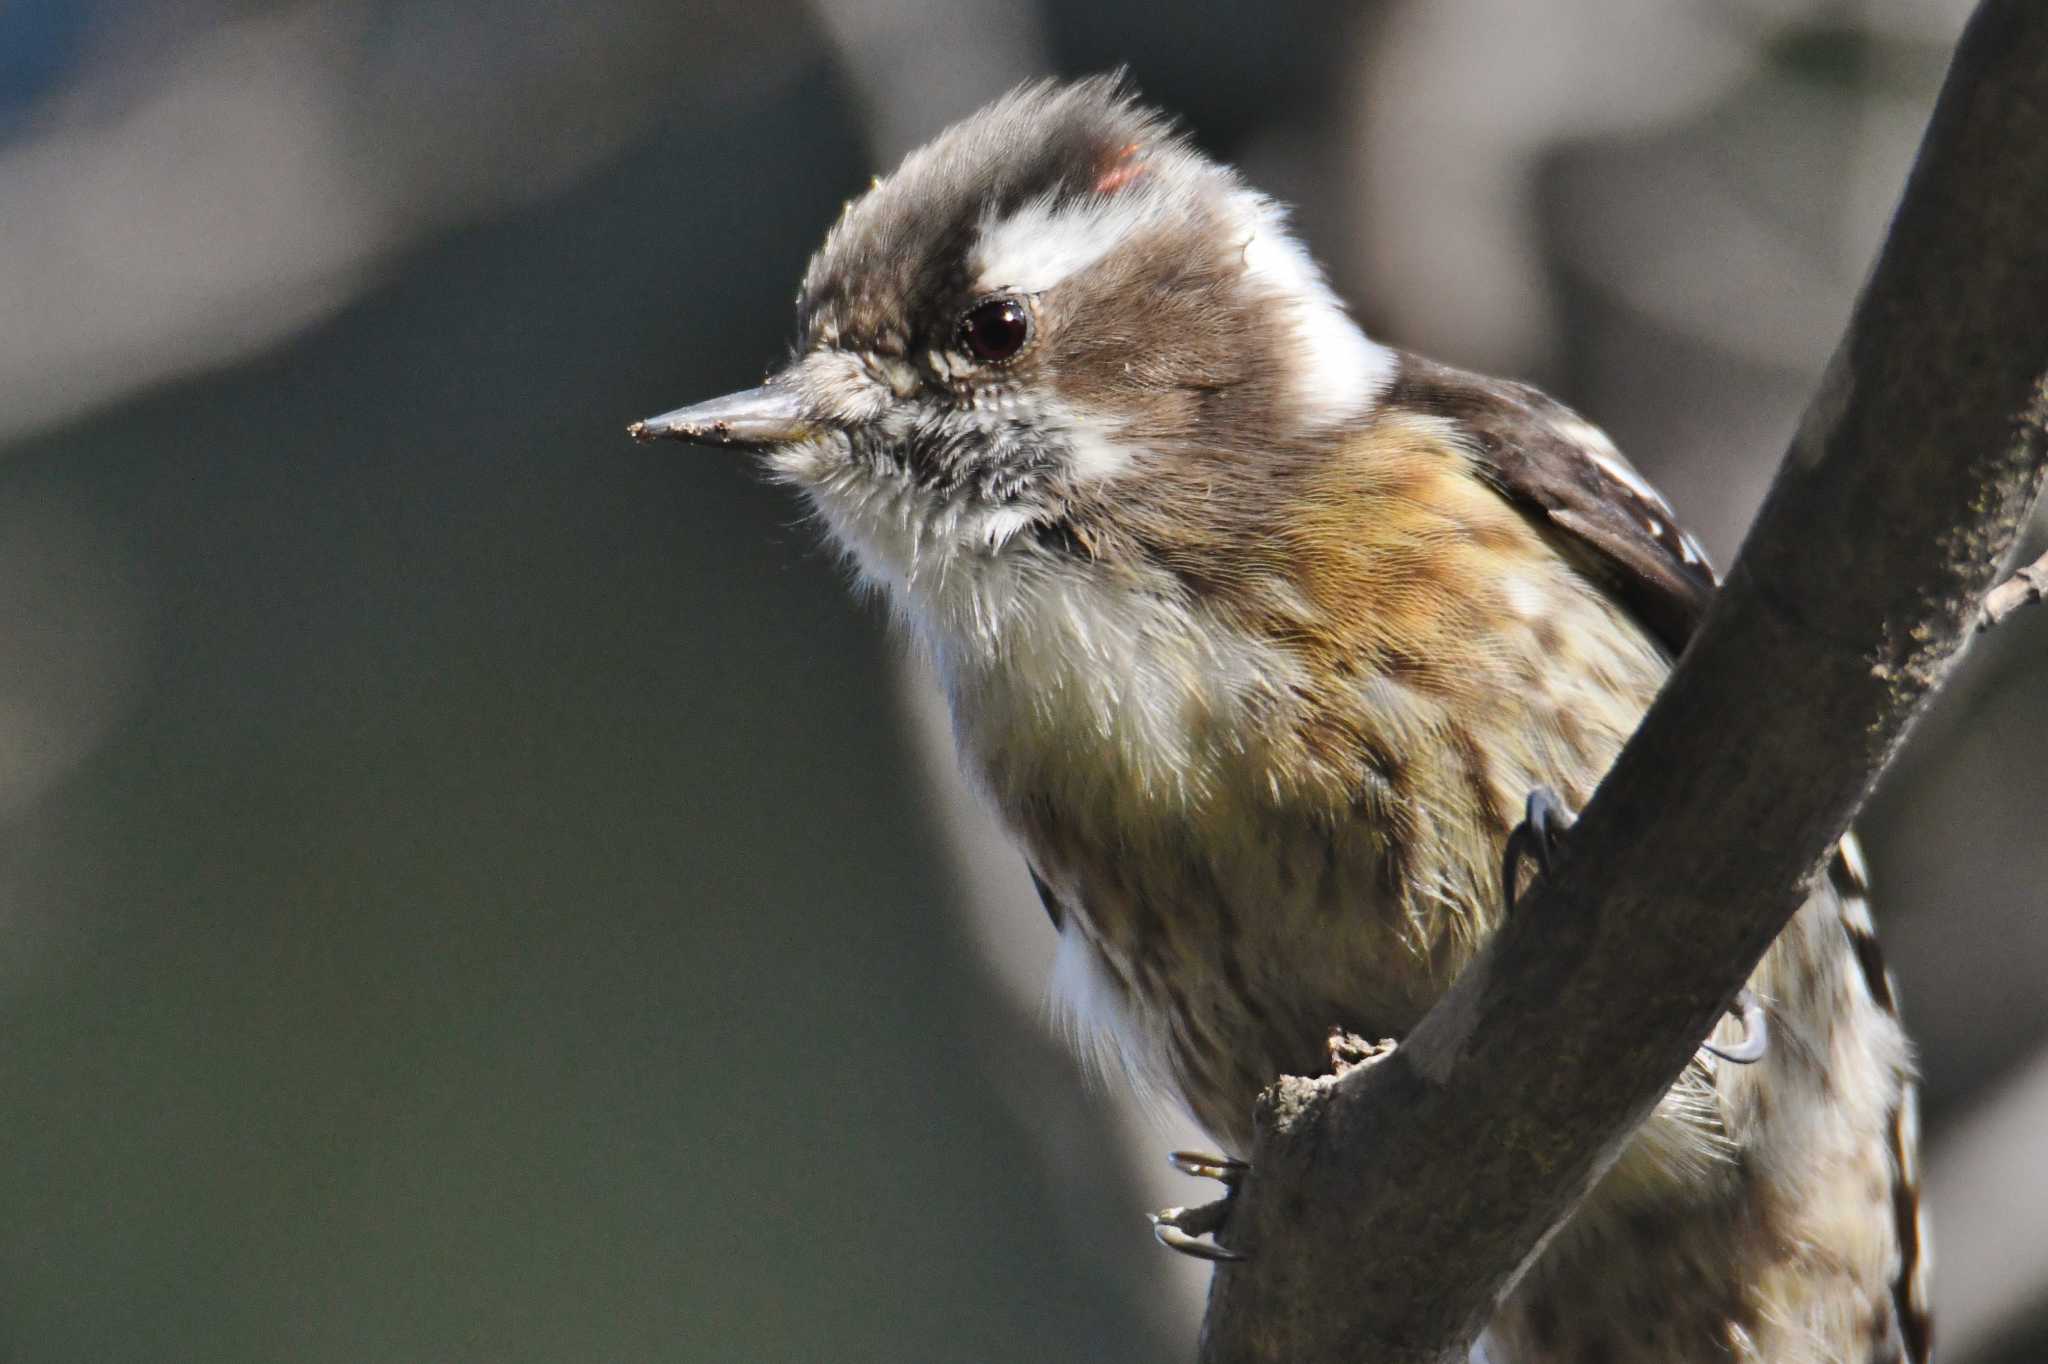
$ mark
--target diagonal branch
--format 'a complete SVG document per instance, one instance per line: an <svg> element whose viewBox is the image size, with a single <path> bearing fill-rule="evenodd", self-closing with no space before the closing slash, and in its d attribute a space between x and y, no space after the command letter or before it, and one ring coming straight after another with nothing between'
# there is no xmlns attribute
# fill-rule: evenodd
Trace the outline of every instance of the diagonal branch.
<svg viewBox="0 0 2048 1364"><path fill-rule="evenodd" d="M1575 828L1563 861L1392 1057L1335 1081L1284 1080L1264 1101L1254 1169L1233 1213L1231 1242L1253 1258L1217 1272L1204 1329L1204 1363L1435 1364L1461 1359L1496 1302L1670 1084L1801 900L1807 883L1974 630L1981 600L2041 485L2048 438L2048 8L2033 0L1984 0L1964 34L1883 253L1767 501L1698 640Z"/></svg>

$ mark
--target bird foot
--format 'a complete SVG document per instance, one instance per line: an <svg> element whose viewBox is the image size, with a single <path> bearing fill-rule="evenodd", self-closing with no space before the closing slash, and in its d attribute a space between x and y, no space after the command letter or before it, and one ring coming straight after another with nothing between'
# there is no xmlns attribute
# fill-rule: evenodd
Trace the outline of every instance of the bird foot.
<svg viewBox="0 0 2048 1364"><path fill-rule="evenodd" d="M1575 820L1552 789L1538 786L1527 796L1524 819L1511 832L1504 849L1501 873L1504 913L1512 914L1517 902L1522 858L1527 857L1535 864L1539 879L1551 871L1564 836ZM1743 1024L1743 1040L1725 1047L1711 1042L1701 1044L1701 1050L1731 1064L1748 1065L1760 1060L1767 1053L1769 1033L1766 1012L1752 990L1745 986L1730 1002L1728 1013Z"/></svg>
<svg viewBox="0 0 2048 1364"><path fill-rule="evenodd" d="M1535 865L1539 879L1551 871L1564 834L1572 825L1574 818L1554 791L1547 787L1537 787L1527 795L1524 819L1511 832L1504 849L1501 874L1504 914L1512 914L1519 897L1519 876L1522 859L1527 856Z"/></svg>
<svg viewBox="0 0 2048 1364"><path fill-rule="evenodd" d="M1712 1042L1703 1043L1701 1049L1724 1061L1740 1065L1748 1065L1762 1059L1768 1049L1769 1032L1766 1012L1752 990L1745 986L1731 1000L1727 1015L1740 1019L1743 1026L1743 1039L1738 1043L1725 1047Z"/></svg>
<svg viewBox="0 0 2048 1364"><path fill-rule="evenodd" d="M1239 1262L1248 1257L1210 1240L1226 1224L1238 1185L1250 1168L1249 1163L1228 1156L1178 1150L1169 1156L1174 1169L1191 1176L1216 1179L1227 1187L1223 1198L1196 1207L1175 1207L1148 1214L1155 1240L1165 1247L1195 1258L1213 1262Z"/></svg>

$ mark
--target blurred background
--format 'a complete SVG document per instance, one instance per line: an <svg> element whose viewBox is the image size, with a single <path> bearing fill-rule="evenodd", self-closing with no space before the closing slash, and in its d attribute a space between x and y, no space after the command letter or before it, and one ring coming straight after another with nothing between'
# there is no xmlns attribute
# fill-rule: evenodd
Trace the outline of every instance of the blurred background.
<svg viewBox="0 0 2048 1364"><path fill-rule="evenodd" d="M1611 430L1726 563L1768 480L1880 237L1966 6L1959 0L685 0L269 3L264 0L5 0L0 19L0 1351L4 1361L1175 1360L1189 1357L1204 1275L1149 1243L1141 1212L1208 1193L1162 1172L1182 1129L1086 1082L1046 1023L1040 985L1053 943L1019 864L959 789L928 688L782 495L717 453L629 445L626 421L757 380L790 338L796 277L842 201L935 129L1027 76L1129 66L1140 88L1283 199L1371 331L1390 342L1545 384ZM2048 615L2021 615L1982 644L1867 815L1884 932L1924 1054L1945 1358L1963 1364L2048 1358L2048 921L2040 901Z"/></svg>

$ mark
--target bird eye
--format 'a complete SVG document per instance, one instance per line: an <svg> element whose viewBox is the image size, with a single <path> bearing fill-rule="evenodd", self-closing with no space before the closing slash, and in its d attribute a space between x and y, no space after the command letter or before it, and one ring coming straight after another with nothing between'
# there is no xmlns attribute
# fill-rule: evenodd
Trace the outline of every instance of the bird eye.
<svg viewBox="0 0 2048 1364"><path fill-rule="evenodd" d="M968 352L984 364L997 364L1012 358L1023 348L1030 335L1030 316L1022 303L1014 299L995 299L980 303L965 314L959 326L960 341Z"/></svg>

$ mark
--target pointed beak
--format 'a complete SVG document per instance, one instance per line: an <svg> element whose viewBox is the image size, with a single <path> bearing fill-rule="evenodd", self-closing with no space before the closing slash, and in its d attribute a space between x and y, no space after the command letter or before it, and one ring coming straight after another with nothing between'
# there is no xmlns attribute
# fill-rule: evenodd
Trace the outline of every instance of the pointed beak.
<svg viewBox="0 0 2048 1364"><path fill-rule="evenodd" d="M672 439L707 445L761 449L794 442L809 435L814 425L791 390L771 384L722 397L633 423L627 433L637 441Z"/></svg>

